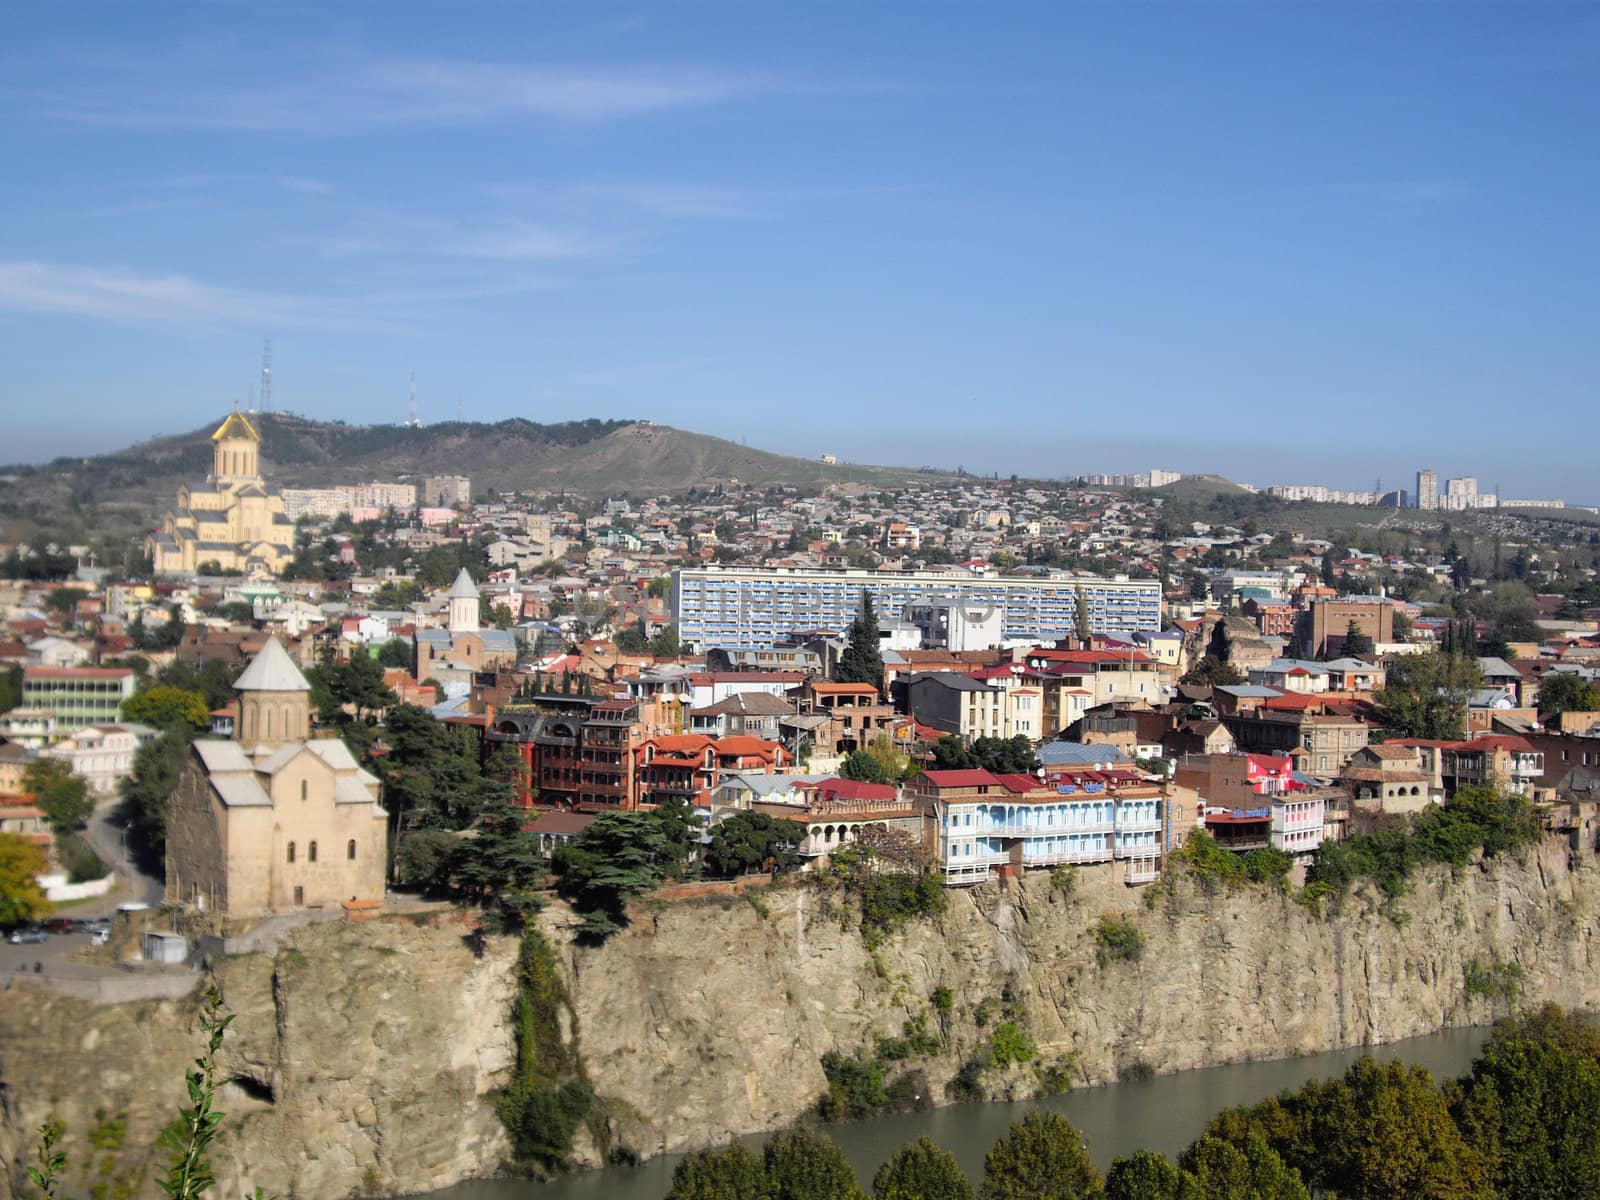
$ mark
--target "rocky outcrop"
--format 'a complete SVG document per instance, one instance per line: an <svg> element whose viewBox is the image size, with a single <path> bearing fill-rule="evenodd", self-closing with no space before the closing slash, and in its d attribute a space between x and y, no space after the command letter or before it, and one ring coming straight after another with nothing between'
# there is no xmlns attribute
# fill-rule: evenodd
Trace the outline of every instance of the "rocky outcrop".
<svg viewBox="0 0 1600 1200"><path fill-rule="evenodd" d="M631 928L598 950L573 946L559 910L544 921L569 985L588 1079L611 1104L613 1141L649 1155L790 1123L825 1091L821 1055L859 1050L919 1019L944 1038L941 1051L902 1063L923 1073L931 1098L985 1049L1002 1014L1024 1027L1040 1050L1039 1064L965 1073L987 1095L1031 1095L1049 1067L1079 1083L1386 1041L1494 1018L1512 999L1600 1007L1593 940L1600 900L1592 830L1577 839L1551 838L1521 858L1421 873L1398 906L1357 894L1331 917L1264 889L1210 895L1190 880L1130 892L1107 869L1083 870L1070 896L1044 876L954 892L942 918L907 929L871 954L840 903L811 888L639 907ZM501 1168L508 1147L486 1098L510 1074L513 941L492 938L477 954L462 928L378 923L297 928L276 950L219 961L215 975L237 1017L225 1047L227 1131L214 1158L227 1192L248 1181L280 1195L322 1198L425 1190ZM171 1116L197 1044L193 1000L105 1006L12 990L0 1006L0 1149L12 1170L51 1111L69 1124L68 1149L80 1157L96 1112L126 1115L125 1166ZM1134 925L1144 941L1137 961L1103 960L1095 926L1107 916ZM946 1013L931 1001L939 987L954 998Z"/></svg>

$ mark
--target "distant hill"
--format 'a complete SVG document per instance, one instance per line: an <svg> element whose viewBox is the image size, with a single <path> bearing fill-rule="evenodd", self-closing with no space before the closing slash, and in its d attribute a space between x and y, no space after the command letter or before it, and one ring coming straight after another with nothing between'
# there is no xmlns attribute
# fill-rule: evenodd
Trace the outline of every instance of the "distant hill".
<svg viewBox="0 0 1600 1200"><path fill-rule="evenodd" d="M1152 490L1162 496L1210 500L1220 493L1227 495L1247 495L1251 493L1249 489L1223 477L1211 474L1185 475L1174 483L1166 484Z"/></svg>
<svg viewBox="0 0 1600 1200"><path fill-rule="evenodd" d="M263 439L263 471L272 486L283 487L410 481L432 473L469 475L476 495L488 490L559 489L588 495L665 493L729 482L802 485L844 482L890 486L943 473L805 460L755 449L726 440L641 421L593 420L544 425L516 418L492 424L451 422L417 427L323 423L283 414L253 416ZM186 434L155 439L118 452L85 459L63 458L44 465L0 468L0 518L21 529L45 527L87 510L137 526L151 523L172 503L179 483L203 479L211 467L211 434L221 418Z"/></svg>

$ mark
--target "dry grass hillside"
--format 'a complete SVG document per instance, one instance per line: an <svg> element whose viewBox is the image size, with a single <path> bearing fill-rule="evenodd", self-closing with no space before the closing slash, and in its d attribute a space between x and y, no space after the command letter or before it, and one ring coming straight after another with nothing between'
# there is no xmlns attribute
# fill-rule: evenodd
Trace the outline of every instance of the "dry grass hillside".
<svg viewBox="0 0 1600 1200"><path fill-rule="evenodd" d="M717 438L646 422L595 419L546 425L515 418L493 424L450 422L420 427L329 424L281 414L255 417L263 437L263 469L271 485L285 487L414 480L429 474L467 474L477 495L487 490L557 489L591 495L630 492L637 495L679 491L733 481L761 484L821 484L835 481L890 485L931 476L926 471L845 464L833 465L771 453ZM156 521L182 481L204 479L211 462L210 424L188 433L155 439L109 455L0 469L0 519L13 528L53 528L87 512L136 527Z"/></svg>

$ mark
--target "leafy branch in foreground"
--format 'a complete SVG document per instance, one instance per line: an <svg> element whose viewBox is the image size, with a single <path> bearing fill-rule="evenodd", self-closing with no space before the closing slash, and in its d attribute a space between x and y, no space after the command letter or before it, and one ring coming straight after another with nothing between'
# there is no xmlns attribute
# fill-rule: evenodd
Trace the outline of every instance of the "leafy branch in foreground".
<svg viewBox="0 0 1600 1200"><path fill-rule="evenodd" d="M159 1190L172 1200L197 1200L213 1188L215 1180L208 1152L225 1115L215 1109L217 1055L235 1015L227 1011L214 984L203 991L199 1024L206 1037L206 1049L184 1073L190 1105L180 1108L178 1117L163 1134L159 1143L170 1151L165 1177L158 1181ZM40 1143L35 1156L37 1164L26 1169L29 1180L43 1200L55 1200L69 1158L57 1148L64 1128L53 1116L40 1128ZM253 1192L253 1200L266 1200L259 1185Z"/></svg>

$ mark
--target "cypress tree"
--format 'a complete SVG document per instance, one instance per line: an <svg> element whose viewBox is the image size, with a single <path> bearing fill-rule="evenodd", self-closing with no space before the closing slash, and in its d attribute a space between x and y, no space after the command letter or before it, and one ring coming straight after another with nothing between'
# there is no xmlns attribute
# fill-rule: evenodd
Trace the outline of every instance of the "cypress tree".
<svg viewBox="0 0 1600 1200"><path fill-rule="evenodd" d="M843 683L870 683L881 692L884 670L879 641L879 629L870 594L863 588L860 609L848 632L846 648L840 658L835 674L835 681Z"/></svg>

